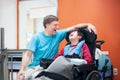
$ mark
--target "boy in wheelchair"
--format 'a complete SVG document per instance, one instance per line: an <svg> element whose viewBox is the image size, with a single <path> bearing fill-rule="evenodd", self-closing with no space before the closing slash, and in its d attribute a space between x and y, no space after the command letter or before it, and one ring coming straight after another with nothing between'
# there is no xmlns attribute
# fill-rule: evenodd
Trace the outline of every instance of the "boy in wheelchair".
<svg viewBox="0 0 120 80"><path fill-rule="evenodd" d="M80 30L81 29L77 29L68 33L69 38L67 38L68 43L69 42L65 47L65 48L61 50L59 54L54 57L54 61L50 64L48 68L37 75L36 77L38 80L43 79L39 77L45 76L51 78L55 80L73 80L72 71L71 72L73 65L79 65L83 64L92 63L92 59L90 51L86 43L85 42L84 37ZM53 75L50 74L55 74Z"/></svg>

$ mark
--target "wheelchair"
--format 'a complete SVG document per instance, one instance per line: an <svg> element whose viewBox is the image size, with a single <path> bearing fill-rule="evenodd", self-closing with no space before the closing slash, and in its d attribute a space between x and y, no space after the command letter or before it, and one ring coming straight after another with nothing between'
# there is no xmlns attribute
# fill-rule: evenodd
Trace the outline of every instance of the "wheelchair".
<svg viewBox="0 0 120 80"><path fill-rule="evenodd" d="M95 40L97 39L97 35L95 34L93 33L95 32L90 32L85 28L80 28L80 31L83 33L85 41L86 41L86 45L87 44L90 51L93 59L93 63L88 64L84 64L77 66L79 65L74 65L72 69L72 74L73 74L72 78L73 76L72 80L103 80L108 79L113 80L113 70L112 70L113 68L111 64L111 69L109 71L110 74L106 76L107 68L108 60L106 60L104 65L102 69L103 70L98 70L98 64L99 66L98 61L99 60L95 60L95 52L96 48L97 48L101 49L101 45L105 42L102 40ZM67 77L54 73L48 72L43 76L46 76L54 80L70 80L66 78ZM41 66L46 69L53 61L54 60L48 59L41 59L40 62L40 66ZM69 42L68 36L66 36L66 41ZM45 73L44 72L42 73L41 74L41 75ZM69 35L69 32L66 34Z"/></svg>
<svg viewBox="0 0 120 80"><path fill-rule="evenodd" d="M101 70L98 69L99 63L98 65L98 60L94 59L94 62L92 64L88 64L77 66L75 65L73 68L73 80L107 80L105 79L113 80L113 67L114 66L110 65L112 67L108 70L107 71L108 66L109 65L107 65L109 61L106 59L104 65ZM102 49L101 48L101 46L104 42L104 40L97 40L96 43L96 48Z"/></svg>

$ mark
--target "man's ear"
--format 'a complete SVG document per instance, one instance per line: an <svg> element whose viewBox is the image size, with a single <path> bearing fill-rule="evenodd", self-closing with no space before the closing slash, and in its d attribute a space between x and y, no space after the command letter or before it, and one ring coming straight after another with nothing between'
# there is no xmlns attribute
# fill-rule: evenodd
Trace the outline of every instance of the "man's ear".
<svg viewBox="0 0 120 80"><path fill-rule="evenodd" d="M46 28L47 27L51 24L46 24Z"/></svg>

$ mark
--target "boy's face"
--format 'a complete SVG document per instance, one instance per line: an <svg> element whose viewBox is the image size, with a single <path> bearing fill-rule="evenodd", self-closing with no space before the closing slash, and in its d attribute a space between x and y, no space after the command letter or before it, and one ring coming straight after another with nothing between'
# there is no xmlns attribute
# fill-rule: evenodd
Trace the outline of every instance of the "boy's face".
<svg viewBox="0 0 120 80"><path fill-rule="evenodd" d="M82 37L78 35L78 31L72 31L69 35L69 40L71 41L72 40L76 40L74 39L80 40L81 38Z"/></svg>
<svg viewBox="0 0 120 80"><path fill-rule="evenodd" d="M59 25L58 21L54 21L49 24L47 24L47 28L49 32L50 30L51 35L57 34L56 33L57 28L58 30L58 23Z"/></svg>

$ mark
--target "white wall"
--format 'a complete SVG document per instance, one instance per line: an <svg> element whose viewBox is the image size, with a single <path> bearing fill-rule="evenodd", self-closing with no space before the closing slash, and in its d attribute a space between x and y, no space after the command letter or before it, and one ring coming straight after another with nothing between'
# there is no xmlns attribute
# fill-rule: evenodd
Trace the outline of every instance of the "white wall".
<svg viewBox="0 0 120 80"><path fill-rule="evenodd" d="M29 27L30 29L31 27L26 24L28 23L27 19L28 15L27 17L28 13L31 17L31 12L32 13L34 13L32 16L35 16L31 18L36 19L36 24L35 22L36 26L36 32L38 32L44 30L42 21L44 16L45 16L45 14L48 14L51 12L49 10L49 13L46 9L45 11L46 11L45 13L44 11L44 15L40 13L37 12L39 11L38 7L39 8L49 6L56 6L57 9L57 0L28 0L26 1L20 1L19 4L19 24L20 30L19 28L20 32L19 30L20 34L19 43L20 41L19 48L21 49L25 49L27 46L28 40L27 42L28 38L27 40L28 36L26 35L30 35L30 36L34 34L31 32L27 32ZM32 11L34 9L37 13L36 13ZM57 14L57 10L56 10L54 14ZM45 10L41 10L40 9L41 13L43 11ZM51 11L52 11L52 10L50 7ZM38 14L37 16L35 15Z"/></svg>
<svg viewBox="0 0 120 80"><path fill-rule="evenodd" d="M5 43L5 48L14 49L16 48L16 0L0 0L0 27L6 28L5 29L5 38L4 45Z"/></svg>
<svg viewBox="0 0 120 80"><path fill-rule="evenodd" d="M16 1L18 0L0 0L0 27L6 28L5 29L5 37L4 35L5 39L4 44L5 44L5 48L12 49L16 49L16 39L17 41L16 36L16 16L17 18L16 13ZM20 33L19 38L19 48L21 49L25 49L27 47L26 42L26 38L27 26L26 28L27 24L27 16L26 16L29 12L30 8L46 6L56 6L57 8L57 0L27 0L23 1L20 1L19 6L19 22L20 20L19 25L19 33L20 31L19 35ZM44 29L40 27L38 27L42 25L42 21L41 20L37 18L36 20L37 30L36 28L37 32L42 30ZM39 25L39 21L41 22ZM57 10L56 13L57 15Z"/></svg>

